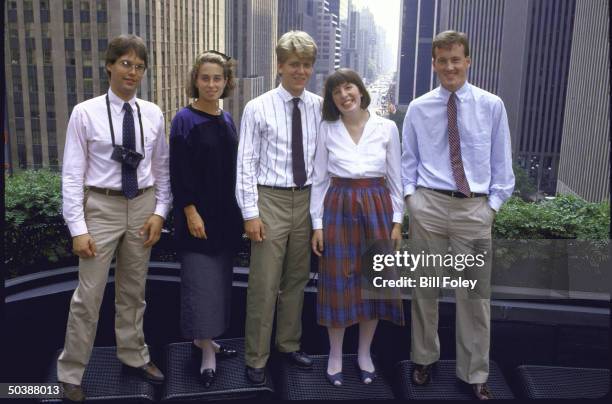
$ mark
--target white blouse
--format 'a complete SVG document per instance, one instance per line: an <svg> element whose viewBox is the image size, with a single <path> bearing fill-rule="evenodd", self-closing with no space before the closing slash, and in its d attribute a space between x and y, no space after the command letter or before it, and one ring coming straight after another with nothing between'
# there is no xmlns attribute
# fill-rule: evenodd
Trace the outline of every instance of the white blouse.
<svg viewBox="0 0 612 404"><path fill-rule="evenodd" d="M372 114L366 123L360 141L356 145L340 118L335 122L323 121L318 134L314 165L313 182L311 194L310 209L313 229L323 229L322 222L325 196L330 184L330 177L353 178L368 178L385 177L390 191L393 210L393 223L402 223L404 207L400 174L401 160L401 149L398 130L394 122Z"/></svg>

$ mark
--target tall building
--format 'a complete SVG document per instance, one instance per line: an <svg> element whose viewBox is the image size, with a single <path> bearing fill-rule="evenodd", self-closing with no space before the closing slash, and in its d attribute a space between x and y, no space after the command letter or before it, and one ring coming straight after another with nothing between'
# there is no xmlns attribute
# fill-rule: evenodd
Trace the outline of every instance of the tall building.
<svg viewBox="0 0 612 404"><path fill-rule="evenodd" d="M14 168L34 168L47 167L58 169L61 165L67 123L73 107L78 103L106 92L109 86L103 59L109 40L116 35L131 33L141 36L146 42L149 53L149 65L139 91L139 97L153 101L162 108L168 124L178 109L187 103L185 88L189 68L197 53L205 49L225 50L224 0L187 0L180 2L165 0L11 0L5 2L5 36L8 40L5 49L5 71L8 100L8 123L11 163Z"/></svg>
<svg viewBox="0 0 612 404"><path fill-rule="evenodd" d="M574 194L593 202L609 200L610 184L610 108L609 33L608 0L604 1L577 1L576 6L568 82L559 165L559 172L557 180L557 192Z"/></svg>
<svg viewBox="0 0 612 404"><path fill-rule="evenodd" d="M432 65L431 48L433 38L437 33L436 28L439 17L439 0L403 0L402 5L402 22L400 34L401 49L399 61L399 84L397 88L397 98L400 109L405 109L412 100L428 92L436 86Z"/></svg>
<svg viewBox="0 0 612 404"><path fill-rule="evenodd" d="M359 33L360 25L359 12L355 9L353 1L349 0L348 10L347 27L346 35L344 32L343 35L342 58L342 66L357 71L358 66L357 39Z"/></svg>
<svg viewBox="0 0 612 404"><path fill-rule="evenodd" d="M527 169L541 191L549 193L555 192L562 133L575 5L576 0L440 0L440 19L438 31L453 29L466 32L470 39L472 63L469 74L470 82L502 97L506 106L512 139L514 159L523 167Z"/></svg>
<svg viewBox="0 0 612 404"><path fill-rule="evenodd" d="M377 36L375 20L373 15L369 9L363 8L358 12L359 20L359 28L357 32L356 48L357 62L356 70L367 84L375 79L378 72L376 69L376 63L378 59Z"/></svg>
<svg viewBox="0 0 612 404"><path fill-rule="evenodd" d="M330 11L328 0L315 0L317 28L315 36L313 38L317 44L318 49L317 58L314 68L313 76L311 80L313 86L311 86L313 92L322 95L325 78L340 67L340 57L341 37L339 23L339 16Z"/></svg>
<svg viewBox="0 0 612 404"><path fill-rule="evenodd" d="M243 109L247 102L254 98L275 87L277 64L275 49L277 42L278 0L245 0L241 1L227 0L226 6L228 31L229 35L226 47L230 56L236 60L236 71L237 85L231 97L224 99L224 108L231 113L237 126L239 126Z"/></svg>

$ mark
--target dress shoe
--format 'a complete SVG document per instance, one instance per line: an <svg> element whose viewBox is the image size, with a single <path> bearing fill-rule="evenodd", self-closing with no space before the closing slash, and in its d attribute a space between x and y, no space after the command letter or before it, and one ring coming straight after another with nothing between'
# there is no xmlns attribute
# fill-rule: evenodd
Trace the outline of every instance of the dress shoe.
<svg viewBox="0 0 612 404"><path fill-rule="evenodd" d="M233 349L227 347L223 345L219 344L219 347L217 351L215 351L217 359L224 359L234 357L237 355L237 351Z"/></svg>
<svg viewBox="0 0 612 404"><path fill-rule="evenodd" d="M82 389L80 385L70 383L62 382L62 384L64 395L64 399L73 402L83 402L86 398Z"/></svg>
<svg viewBox="0 0 612 404"><path fill-rule="evenodd" d="M431 379L431 372L434 364L424 365L415 364L412 375L412 382L416 385L420 386L425 385L429 383Z"/></svg>
<svg viewBox="0 0 612 404"><path fill-rule="evenodd" d="M478 400L488 400L493 398L492 394L489 389L487 383L477 383L471 385L475 396Z"/></svg>
<svg viewBox="0 0 612 404"><path fill-rule="evenodd" d="M257 385L264 385L266 381L265 370L265 368L255 368L248 366L246 366L246 375L248 379L252 384Z"/></svg>
<svg viewBox="0 0 612 404"><path fill-rule="evenodd" d="M374 382L374 381L377 377L376 371L375 370L371 372L367 371L364 370L360 368L359 364L357 364L357 367L360 372L361 380L362 384L370 384Z"/></svg>
<svg viewBox="0 0 612 404"><path fill-rule="evenodd" d="M156 384L161 384L164 380L164 376L162 372L158 369L154 363L150 361L146 364L140 367L135 367L127 366L129 370L136 374L147 381Z"/></svg>
<svg viewBox="0 0 612 404"><path fill-rule="evenodd" d="M286 360L295 365L304 368L308 368L312 367L313 362L311 358L304 352L300 351L293 351L295 352L281 353Z"/></svg>
<svg viewBox="0 0 612 404"><path fill-rule="evenodd" d="M327 379L332 385L337 387L342 386L343 382L343 376L342 371L338 372L334 374L329 374L326 370L326 377Z"/></svg>
<svg viewBox="0 0 612 404"><path fill-rule="evenodd" d="M200 376L200 378L203 383L205 388L209 388L216 377L216 373L214 369L208 368L209 369L204 369Z"/></svg>

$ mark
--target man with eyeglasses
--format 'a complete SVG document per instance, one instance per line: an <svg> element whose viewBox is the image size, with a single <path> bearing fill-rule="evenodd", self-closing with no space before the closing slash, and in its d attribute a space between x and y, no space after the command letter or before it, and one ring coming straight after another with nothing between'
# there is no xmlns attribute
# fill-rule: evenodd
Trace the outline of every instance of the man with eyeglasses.
<svg viewBox="0 0 612 404"><path fill-rule="evenodd" d="M163 223L171 204L169 173L169 151L166 139L162 111L155 104L136 98L136 92L147 67L147 50L142 39L133 35L122 35L112 39L106 52L106 70L109 77L110 87L107 93L76 105L72 112L67 130L62 172L63 214L73 239L73 251L79 258L79 283L73 294L70 306L64 348L57 362L58 380L63 384L65 397L73 401L83 401L86 397L80 384L94 344L100 307L108 277L111 261L116 255L115 282L115 329L118 358L128 370L154 383L162 383L165 377L151 361L143 332L143 317L145 309L145 287L151 248L159 239Z"/></svg>

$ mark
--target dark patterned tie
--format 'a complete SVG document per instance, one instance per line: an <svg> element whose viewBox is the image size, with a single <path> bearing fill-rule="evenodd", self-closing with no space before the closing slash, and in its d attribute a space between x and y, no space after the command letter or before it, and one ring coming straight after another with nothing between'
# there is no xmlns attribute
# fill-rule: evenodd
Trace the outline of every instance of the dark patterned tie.
<svg viewBox="0 0 612 404"><path fill-rule="evenodd" d="M130 107L129 103L124 103L123 109L125 110L123 122L123 147L127 149L135 150L135 134L134 121L131 107ZM131 199L137 195L138 189L137 173L135 168L133 168L125 164L122 164L122 191L126 198Z"/></svg>
<svg viewBox="0 0 612 404"><path fill-rule="evenodd" d="M447 107L448 125L448 131L449 151L452 170L455 181L457 186L457 190L468 197L471 191L466 177L462 160L461 149L461 145L457 123L457 115L456 96L454 92L450 95Z"/></svg>
<svg viewBox="0 0 612 404"><path fill-rule="evenodd" d="M294 106L292 114L292 164L294 183L299 187L303 186L306 181L306 175L302 140L303 138L302 134L301 113L298 106L300 98L293 98L293 102Z"/></svg>

